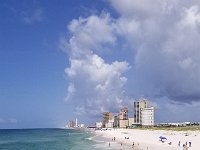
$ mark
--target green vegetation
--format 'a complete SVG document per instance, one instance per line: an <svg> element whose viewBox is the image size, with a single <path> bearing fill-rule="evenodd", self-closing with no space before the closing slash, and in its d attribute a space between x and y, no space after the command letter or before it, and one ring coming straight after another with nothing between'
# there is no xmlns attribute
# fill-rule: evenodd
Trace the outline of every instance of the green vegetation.
<svg viewBox="0 0 200 150"><path fill-rule="evenodd" d="M175 131L200 131L200 126L185 126L183 127L145 127L131 128L133 129L148 130L160 130Z"/></svg>

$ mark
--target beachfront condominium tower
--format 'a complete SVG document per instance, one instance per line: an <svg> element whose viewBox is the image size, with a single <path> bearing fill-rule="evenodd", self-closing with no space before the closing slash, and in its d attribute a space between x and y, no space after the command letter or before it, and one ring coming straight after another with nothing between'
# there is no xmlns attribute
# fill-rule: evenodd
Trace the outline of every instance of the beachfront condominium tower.
<svg viewBox="0 0 200 150"><path fill-rule="evenodd" d="M147 108L148 107L148 103L147 99L141 99L143 100L135 101L134 104L134 123L137 124L141 124L142 123L141 116L141 109L143 108Z"/></svg>
<svg viewBox="0 0 200 150"><path fill-rule="evenodd" d="M118 116L119 120L119 126L120 128L124 128L128 126L128 107L123 107L125 108L120 109L119 118Z"/></svg>
<svg viewBox="0 0 200 150"><path fill-rule="evenodd" d="M154 124L154 107L149 107L147 108L141 108L141 120L142 126L153 126Z"/></svg>
<svg viewBox="0 0 200 150"><path fill-rule="evenodd" d="M149 107L149 103L147 99L141 99L143 100L135 101L134 104L134 123L137 124L144 126L153 126L154 124L154 107Z"/></svg>
<svg viewBox="0 0 200 150"><path fill-rule="evenodd" d="M144 126L153 126L154 124L154 107L150 107L149 104L148 100L147 99L144 99L134 102L134 124L138 124Z"/></svg>
<svg viewBox="0 0 200 150"><path fill-rule="evenodd" d="M113 119L112 114L111 112L104 112L103 115L102 127L104 127L105 128L110 121L111 120Z"/></svg>

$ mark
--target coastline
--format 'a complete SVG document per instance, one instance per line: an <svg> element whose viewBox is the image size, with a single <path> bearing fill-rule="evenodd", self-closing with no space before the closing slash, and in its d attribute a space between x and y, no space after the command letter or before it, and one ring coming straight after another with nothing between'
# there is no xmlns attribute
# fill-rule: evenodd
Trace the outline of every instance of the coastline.
<svg viewBox="0 0 200 150"><path fill-rule="evenodd" d="M116 138L114 141L113 137L111 138L107 136L103 133L103 134L97 131L96 133L96 131L94 132L95 136L91 138L93 139L92 140L96 142L98 146L96 147L100 148L114 150L127 150L131 149L138 150L142 150L140 149L139 149L137 145L135 145L133 146L131 142L131 144L127 142L124 142L119 139Z"/></svg>
<svg viewBox="0 0 200 150"><path fill-rule="evenodd" d="M114 129L110 130L106 130L104 131L98 130L94 132L97 135L92 139L96 141L101 141L105 142L105 143L109 149L119 149L119 148L124 149L128 149L147 150L183 150L183 144L186 144L187 141L187 148L184 149L187 150L199 150L200 143L199 145L200 137L200 131L174 131L154 130L149 130L129 129ZM159 139L160 136L164 136L168 139L164 142L161 142ZM112 140L114 136L116 140L114 143ZM191 147L189 147L189 142L191 142ZM133 143L134 141L134 148L132 147ZM123 143L123 145L121 148L121 143ZM179 144L179 140L180 142L180 147ZM110 146L109 148L109 144L110 142Z"/></svg>

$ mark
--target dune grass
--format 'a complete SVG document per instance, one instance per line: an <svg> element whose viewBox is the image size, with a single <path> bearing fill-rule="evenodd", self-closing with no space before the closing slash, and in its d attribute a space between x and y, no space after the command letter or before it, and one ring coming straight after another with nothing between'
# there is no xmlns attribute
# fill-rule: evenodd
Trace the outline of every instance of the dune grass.
<svg viewBox="0 0 200 150"><path fill-rule="evenodd" d="M174 131L200 131L200 126L187 126L185 127L147 127L135 128L133 129L147 130L159 130Z"/></svg>

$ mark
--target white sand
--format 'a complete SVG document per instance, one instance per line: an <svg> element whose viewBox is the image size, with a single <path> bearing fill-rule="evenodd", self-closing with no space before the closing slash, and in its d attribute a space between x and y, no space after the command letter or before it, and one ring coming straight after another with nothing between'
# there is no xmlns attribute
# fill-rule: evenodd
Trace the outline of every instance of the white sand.
<svg viewBox="0 0 200 150"><path fill-rule="evenodd" d="M187 143L188 150L200 150L200 131L173 131L153 130L147 130L127 129L111 129L113 130L99 131L95 131L96 133L97 134L109 139L109 140L105 142L112 142L112 138L114 137L116 138L116 142L121 143L132 146L134 140L135 146L135 147L139 147L139 149L146 150L183 150L183 144ZM162 143L159 139L160 135L167 138L166 142ZM181 143L180 148L178 145L179 140ZM191 142L191 147L189 147L189 142ZM125 139L125 137L129 137L129 139ZM171 142L172 144L170 145L167 143ZM187 134L189 136L184 136Z"/></svg>

